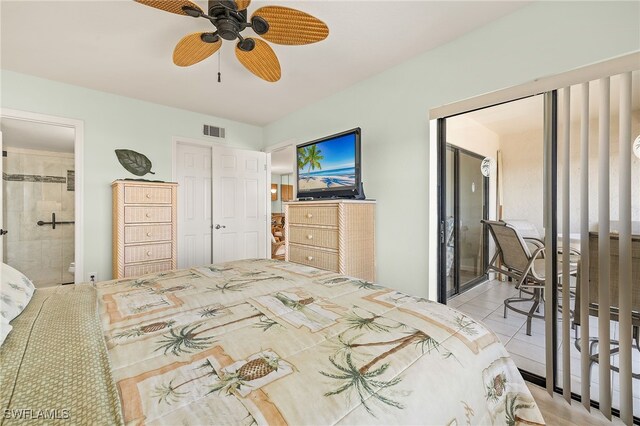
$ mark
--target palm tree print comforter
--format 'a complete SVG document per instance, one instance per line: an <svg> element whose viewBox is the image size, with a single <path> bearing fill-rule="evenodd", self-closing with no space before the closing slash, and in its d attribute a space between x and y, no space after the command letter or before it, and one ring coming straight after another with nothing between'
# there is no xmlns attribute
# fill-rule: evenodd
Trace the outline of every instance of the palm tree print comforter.
<svg viewBox="0 0 640 426"><path fill-rule="evenodd" d="M294 425L373 424L543 424L543 419L518 371L496 336L476 321L451 308L356 279L300 265L268 260L249 260L97 284L99 308L113 375L121 400L125 424L290 424Z"/></svg>

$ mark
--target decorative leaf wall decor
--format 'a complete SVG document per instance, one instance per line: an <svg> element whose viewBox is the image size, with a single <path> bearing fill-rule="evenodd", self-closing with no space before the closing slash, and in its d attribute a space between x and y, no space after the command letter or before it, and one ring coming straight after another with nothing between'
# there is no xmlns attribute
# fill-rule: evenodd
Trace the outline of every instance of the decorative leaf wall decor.
<svg viewBox="0 0 640 426"><path fill-rule="evenodd" d="M137 176L145 176L147 173L156 174L151 171L152 166L152 162L144 155L135 151L126 149L118 149L114 151L119 161L124 168L131 173Z"/></svg>

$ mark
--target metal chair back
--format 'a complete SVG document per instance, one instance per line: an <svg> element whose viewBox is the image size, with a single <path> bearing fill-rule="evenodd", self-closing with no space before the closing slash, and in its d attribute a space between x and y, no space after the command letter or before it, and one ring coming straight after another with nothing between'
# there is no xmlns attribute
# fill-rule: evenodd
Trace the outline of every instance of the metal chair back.
<svg viewBox="0 0 640 426"><path fill-rule="evenodd" d="M507 223L500 221L495 221L483 220L482 223L486 225L496 245L497 251L504 268L521 273L529 272L527 270L531 260L532 254L523 238L519 234L515 227Z"/></svg>

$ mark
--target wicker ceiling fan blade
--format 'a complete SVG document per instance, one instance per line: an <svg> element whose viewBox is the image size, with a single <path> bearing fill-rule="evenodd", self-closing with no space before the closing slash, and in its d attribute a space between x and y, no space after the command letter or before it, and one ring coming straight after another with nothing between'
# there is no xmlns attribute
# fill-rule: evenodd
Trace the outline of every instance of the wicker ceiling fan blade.
<svg viewBox="0 0 640 426"><path fill-rule="evenodd" d="M241 43L237 44L235 49L238 60L251 72L257 76L269 82L275 82L279 80L281 76L281 70L279 61L273 49L265 42L259 39L247 38L244 42L251 44L251 40L255 44L252 50L245 50L240 47Z"/></svg>
<svg viewBox="0 0 640 426"><path fill-rule="evenodd" d="M214 33L205 33L200 32L190 34L182 38L175 47L173 55L173 62L179 66L188 66L193 65L207 58L217 51L221 46L222 43L220 38L212 34ZM211 39L215 37L216 41L212 42L208 42L204 41L207 37Z"/></svg>
<svg viewBox="0 0 640 426"><path fill-rule="evenodd" d="M324 40L329 35L329 30L326 24L322 21L304 12L291 8L279 6L267 6L257 9L252 16L252 20L256 17L263 18L268 24L268 30L263 33L258 33L265 39L276 44L291 45L300 45L314 43Z"/></svg>
<svg viewBox="0 0 640 426"><path fill-rule="evenodd" d="M203 13L202 9L196 4L188 0L133 0L139 3L162 10L177 14L189 16L198 16ZM185 8L196 12L190 14L185 11Z"/></svg>
<svg viewBox="0 0 640 426"><path fill-rule="evenodd" d="M251 2L251 0L234 0L238 11L244 10L248 8Z"/></svg>

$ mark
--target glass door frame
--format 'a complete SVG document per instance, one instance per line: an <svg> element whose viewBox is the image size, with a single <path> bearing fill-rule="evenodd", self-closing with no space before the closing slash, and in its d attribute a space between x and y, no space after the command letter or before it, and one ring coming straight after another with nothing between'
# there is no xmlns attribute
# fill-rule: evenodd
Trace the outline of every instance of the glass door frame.
<svg viewBox="0 0 640 426"><path fill-rule="evenodd" d="M545 125L549 125L549 151L551 158L551 162L548 172L549 181L552 192L549 197L551 214L549 227L551 233L555 236L550 258L553 265L557 265L557 254L554 250L557 246L557 166L557 90L516 98L507 101L489 105L437 119L437 165L438 229L439 233L438 250L438 269L437 274L438 302L447 305L446 278L446 244L445 240L446 198L446 154L447 148L446 119L476 111L534 96L550 94L549 113L544 115ZM553 377L551 382L547 383L546 377L519 368L522 377L528 382L544 387L551 386L555 392L561 393L562 389L557 386L557 351L553 350L552 361ZM557 275L551 278L552 296L552 320L554 325L552 329L552 347L557 348L556 310L557 306ZM579 400L579 395L573 394L573 398Z"/></svg>
<svg viewBox="0 0 640 426"><path fill-rule="evenodd" d="M446 142L445 159L446 160L446 151L452 151L453 155L453 165L454 169L453 178L454 210L453 208L454 226L453 233L454 249L453 291L450 293L445 290L447 299L460 293L460 288L464 285L466 291L487 280L488 276L486 269L488 265L488 252L489 248L488 233L485 227L482 225L482 259L481 259L483 274L465 283L460 282L460 226L461 222L460 213L460 155L463 154L481 160L486 158L479 154ZM482 219L489 219L489 181L488 177L483 176L482 186L483 192L483 204ZM446 191L447 181L443 182ZM446 213L446 203L445 205L445 215Z"/></svg>

